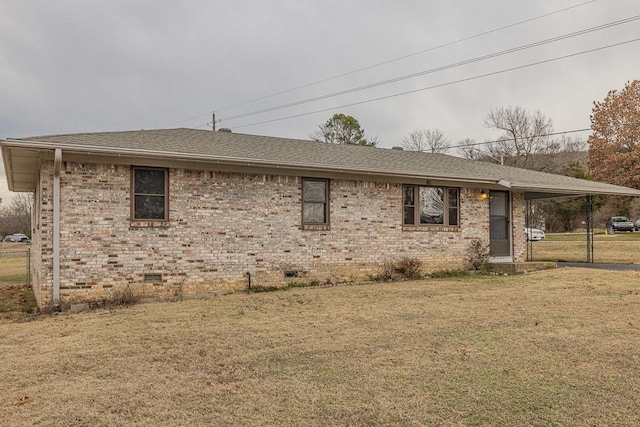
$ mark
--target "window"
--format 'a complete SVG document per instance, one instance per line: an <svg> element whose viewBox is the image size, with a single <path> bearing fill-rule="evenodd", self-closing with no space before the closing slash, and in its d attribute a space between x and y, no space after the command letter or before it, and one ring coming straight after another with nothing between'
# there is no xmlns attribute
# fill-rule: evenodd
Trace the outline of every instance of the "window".
<svg viewBox="0 0 640 427"><path fill-rule="evenodd" d="M328 225L329 221L329 181L325 179L309 179L303 178L302 183L302 221L303 225Z"/></svg>
<svg viewBox="0 0 640 427"><path fill-rule="evenodd" d="M427 226L431 225L452 226L459 226L459 189L455 188L422 186L414 185L405 185L403 188L403 225L410 225Z"/></svg>
<svg viewBox="0 0 640 427"><path fill-rule="evenodd" d="M132 216L133 220L162 221L168 220L168 169L152 168L134 167L132 170L132 184L133 190Z"/></svg>

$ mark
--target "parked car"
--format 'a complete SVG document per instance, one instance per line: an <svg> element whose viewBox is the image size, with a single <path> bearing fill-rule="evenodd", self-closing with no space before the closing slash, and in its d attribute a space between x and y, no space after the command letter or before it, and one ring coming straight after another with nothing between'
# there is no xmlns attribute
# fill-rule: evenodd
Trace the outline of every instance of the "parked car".
<svg viewBox="0 0 640 427"><path fill-rule="evenodd" d="M606 224L606 228L607 232L612 234L619 231L623 231L634 232L634 225L627 217L623 216L615 216L610 218L609 218Z"/></svg>
<svg viewBox="0 0 640 427"><path fill-rule="evenodd" d="M525 228L525 232L526 240L529 241L539 241L544 239L545 237L545 232L539 229L535 228L527 228L529 227Z"/></svg>
<svg viewBox="0 0 640 427"><path fill-rule="evenodd" d="M30 239L26 235L21 233L17 233L17 234L8 235L4 238L4 242L19 243L17 242L24 243L30 243Z"/></svg>
<svg viewBox="0 0 640 427"><path fill-rule="evenodd" d="M635 231L640 231L640 219L638 219L635 223L634 225Z"/></svg>

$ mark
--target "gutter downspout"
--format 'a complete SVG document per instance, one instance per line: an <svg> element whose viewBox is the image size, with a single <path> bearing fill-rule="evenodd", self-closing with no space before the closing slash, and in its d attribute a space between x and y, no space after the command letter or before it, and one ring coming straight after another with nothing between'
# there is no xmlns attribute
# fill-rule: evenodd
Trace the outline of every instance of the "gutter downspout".
<svg viewBox="0 0 640 427"><path fill-rule="evenodd" d="M52 238L53 250L53 302L54 306L59 307L60 301L60 202L61 198L60 193L60 176L62 160L62 151L60 148L56 148L54 152L54 165L53 188L53 234Z"/></svg>

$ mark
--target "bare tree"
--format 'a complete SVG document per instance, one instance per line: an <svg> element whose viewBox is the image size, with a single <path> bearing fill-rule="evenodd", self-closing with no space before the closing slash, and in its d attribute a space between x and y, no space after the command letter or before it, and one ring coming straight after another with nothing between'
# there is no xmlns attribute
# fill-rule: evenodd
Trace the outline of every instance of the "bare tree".
<svg viewBox="0 0 640 427"><path fill-rule="evenodd" d="M507 165L524 166L533 153L550 153L559 152L560 146L549 136L553 131L552 120L539 111L530 113L520 106L492 109L485 119L485 126L501 131L500 141L488 144L487 149L494 158L504 158Z"/></svg>
<svg viewBox="0 0 640 427"><path fill-rule="evenodd" d="M0 233L4 235L16 233L23 233L29 236L31 235L31 220L33 205L33 193L18 193L14 197L9 205L0 209Z"/></svg>
<svg viewBox="0 0 640 427"><path fill-rule="evenodd" d="M569 137L563 134L558 142L561 147L561 151L574 153L586 151L589 148L585 140L575 137Z"/></svg>
<svg viewBox="0 0 640 427"><path fill-rule="evenodd" d="M488 141L481 143L476 143L475 140L467 138L459 142L458 147L462 155L462 157L471 160L477 160L492 163L505 164L505 157L503 153L489 151L486 147L490 146L492 142ZM478 148L481 146L486 148Z"/></svg>
<svg viewBox="0 0 640 427"><path fill-rule="evenodd" d="M462 157L467 159L474 160L479 160L480 156L480 151L476 147L478 144L473 139L467 138L457 144L459 150L462 155Z"/></svg>
<svg viewBox="0 0 640 427"><path fill-rule="evenodd" d="M449 149L449 143L443 132L437 128L432 130L423 130L413 131L402 139L402 144L404 148L411 151L415 151L437 153L446 153Z"/></svg>

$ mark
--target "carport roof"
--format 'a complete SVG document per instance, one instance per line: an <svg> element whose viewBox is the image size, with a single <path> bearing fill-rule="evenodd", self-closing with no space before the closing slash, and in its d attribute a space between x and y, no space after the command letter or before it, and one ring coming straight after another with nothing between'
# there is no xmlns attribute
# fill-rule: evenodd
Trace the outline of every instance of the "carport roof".
<svg viewBox="0 0 640 427"><path fill-rule="evenodd" d="M464 159L447 155L351 145L340 145L311 141L225 132L180 128L169 129L54 135L1 140L2 151L9 187L11 191L31 191L35 188L39 161L56 148L62 149L63 157L67 154L90 156L95 163L102 156L128 157L133 163L137 159L191 162L195 168L204 163L233 166L277 169L283 173L302 174L306 172L323 173L333 176L342 175L372 180L418 180L455 183L476 188L510 189L524 192L528 198L555 197L573 195L602 194L640 196L640 191L624 187L552 174Z"/></svg>

